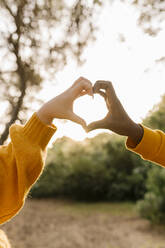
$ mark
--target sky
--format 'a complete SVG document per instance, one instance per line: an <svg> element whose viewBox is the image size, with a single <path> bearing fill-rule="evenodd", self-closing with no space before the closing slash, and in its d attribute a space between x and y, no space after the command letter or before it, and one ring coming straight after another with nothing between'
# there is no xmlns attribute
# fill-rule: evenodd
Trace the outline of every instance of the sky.
<svg viewBox="0 0 165 248"><path fill-rule="evenodd" d="M108 4L108 0L95 23L99 28L97 35L97 40L89 45L85 50L83 56L86 61L83 66L78 67L74 61L70 60L69 64L61 71L54 75L54 82L48 82L44 83L43 90L37 94L42 100L47 101L66 90L75 80L81 76L88 78L94 84L96 80L108 80L112 82L115 89L116 93L124 107L132 119L136 122L141 122L153 105L159 102L161 95L165 94L165 74L164 65L160 63L156 65L154 61L165 55L165 51L164 47L165 41L165 27L155 38L143 33L141 28L137 24L137 19L139 14L138 10L128 4L117 1L113 1L112 5ZM75 101L74 107L74 111L87 121L87 123L104 117L107 111L106 106L103 100L100 96L96 95L93 100L90 96L85 96ZM55 139L63 136L67 136L73 139L80 141L88 137L92 137L101 132L109 132L106 130L97 130L87 134L81 126L70 121L61 121L54 119L53 123L58 127L57 131L50 141L49 146L51 146ZM124 36L124 43L119 39Z"/></svg>
<svg viewBox="0 0 165 248"><path fill-rule="evenodd" d="M79 68L72 60L64 70L55 75L55 86L51 86L48 82L40 93L41 98L47 101L65 90L80 76L88 78L93 84L99 79L112 81L117 94L126 111L135 122L141 122L153 105L159 102L162 96L165 92L165 71L162 64L155 64L155 60L165 56L165 51L164 47L165 41L165 29L159 33L156 37L151 37L143 32L137 24L138 13L136 9L127 4L117 1L112 5L105 6L97 22L99 29L97 36L97 40L88 47L83 55L86 60L85 64ZM104 117L107 111L104 101L100 96L96 95L94 100L89 96L85 96L75 101L74 108L75 112L85 119L87 123ZM69 121L64 122L54 119L53 123L57 126L58 130L52 140L59 137L66 136L76 140L82 140L88 137L92 137L101 132L108 132L105 130L97 130L87 134L80 126ZM124 37L125 42L121 42L119 37Z"/></svg>

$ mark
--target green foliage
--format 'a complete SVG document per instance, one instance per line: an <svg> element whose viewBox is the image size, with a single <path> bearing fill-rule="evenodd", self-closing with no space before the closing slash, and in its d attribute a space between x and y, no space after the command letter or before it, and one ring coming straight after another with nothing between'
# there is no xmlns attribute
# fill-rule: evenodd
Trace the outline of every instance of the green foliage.
<svg viewBox="0 0 165 248"><path fill-rule="evenodd" d="M43 173L38 181L33 187L31 191L31 195L35 197L47 197L60 195L62 193L62 189L64 184L64 179L65 181L68 172L68 168L65 164L66 159L64 155L64 153L60 147L60 146L65 147L65 142L62 138L61 141L60 145L58 141L57 140L56 149L56 156L52 158L52 151L48 151L48 156L46 166Z"/></svg>
<svg viewBox="0 0 165 248"><path fill-rule="evenodd" d="M165 223L165 171L162 167L154 165L151 170L148 171L148 175L146 183L146 188L147 192L144 196L144 200L140 200L137 204L137 208L141 216L148 219L149 220L154 223ZM144 119L143 124L148 126L154 129L158 129L164 131L165 131L165 111L164 113L165 105L165 95L163 95L161 99L160 103L156 104L153 108L148 114L146 118Z"/></svg>
<svg viewBox="0 0 165 248"><path fill-rule="evenodd" d="M66 168L62 164L58 165L55 163L50 163L48 167L46 167L45 171L40 179L37 184L35 184L31 192L31 194L35 197L44 197L57 196L61 194L63 192L61 192L64 182L66 175Z"/></svg>
<svg viewBox="0 0 165 248"><path fill-rule="evenodd" d="M53 148L48 151L47 166L39 181L37 183L33 188L31 194L38 197L47 196L54 196L56 195L65 196L79 200L92 201L120 201L129 200L134 201L142 198L145 192L145 180L149 167L144 166L144 161L140 159L140 157L130 152L125 149L124 139L116 135L101 134L91 139L88 139L82 143L73 141L67 138L58 139Z"/></svg>
<svg viewBox="0 0 165 248"><path fill-rule="evenodd" d="M165 224L165 172L164 168L156 166L154 166L148 173L148 178L146 184L147 190L148 190L144 197L144 200L139 201L137 205L137 208L141 216L150 220L151 222L156 223L161 223Z"/></svg>
<svg viewBox="0 0 165 248"><path fill-rule="evenodd" d="M154 129L159 129L165 132L165 110L164 112L165 106L165 95L163 95L161 99L160 103L156 104L151 111L150 110L146 118L144 119L143 124L148 126Z"/></svg>

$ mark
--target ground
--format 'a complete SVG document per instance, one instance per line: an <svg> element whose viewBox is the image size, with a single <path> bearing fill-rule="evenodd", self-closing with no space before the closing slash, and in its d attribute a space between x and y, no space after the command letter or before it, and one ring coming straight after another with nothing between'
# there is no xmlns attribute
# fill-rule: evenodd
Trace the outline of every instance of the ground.
<svg viewBox="0 0 165 248"><path fill-rule="evenodd" d="M77 203L68 201L51 199L42 199L38 200L34 199L28 199L22 211L11 221L2 226L2 229L7 233L12 245L12 248L165 248L165 227L159 226L152 226L147 220L141 219L135 211L134 204L128 203L121 204L113 203L99 203L93 204Z"/></svg>

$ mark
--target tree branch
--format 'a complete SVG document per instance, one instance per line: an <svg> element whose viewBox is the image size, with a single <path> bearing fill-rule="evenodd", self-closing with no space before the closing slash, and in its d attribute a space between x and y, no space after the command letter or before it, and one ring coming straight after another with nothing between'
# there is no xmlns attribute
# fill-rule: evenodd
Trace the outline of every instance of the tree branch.
<svg viewBox="0 0 165 248"><path fill-rule="evenodd" d="M6 0L2 0L2 2L7 10L8 10L10 14L14 19L15 17L15 16L5 1Z"/></svg>

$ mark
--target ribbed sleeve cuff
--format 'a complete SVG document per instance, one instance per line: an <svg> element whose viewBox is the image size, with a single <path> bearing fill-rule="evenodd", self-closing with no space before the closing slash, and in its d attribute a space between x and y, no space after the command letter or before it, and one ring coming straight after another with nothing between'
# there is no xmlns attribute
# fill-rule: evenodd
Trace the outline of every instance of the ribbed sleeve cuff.
<svg viewBox="0 0 165 248"><path fill-rule="evenodd" d="M23 134L29 138L30 140L36 144L37 143L43 149L46 147L49 141L55 132L56 132L57 128L54 124L48 125L44 124L39 118L35 112L24 126L23 129Z"/></svg>
<svg viewBox="0 0 165 248"><path fill-rule="evenodd" d="M149 128L142 125L144 132L143 137L139 144L135 147L133 149L132 144L132 143L130 139L128 138L126 141L126 148L134 152L142 155L144 159L151 159L156 156L160 148L161 142L161 136L159 131L157 130L153 130Z"/></svg>

